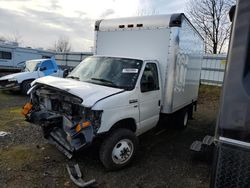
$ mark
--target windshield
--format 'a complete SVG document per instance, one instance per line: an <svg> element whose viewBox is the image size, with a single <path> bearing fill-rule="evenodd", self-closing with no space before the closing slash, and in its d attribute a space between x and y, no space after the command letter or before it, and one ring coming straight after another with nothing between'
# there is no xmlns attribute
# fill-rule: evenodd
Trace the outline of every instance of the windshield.
<svg viewBox="0 0 250 188"><path fill-rule="evenodd" d="M129 59L125 58L105 57L92 57L87 58L80 63L68 76L68 78L76 79L82 81L102 85L130 90L132 90L134 87L140 71L143 62L141 60Z"/></svg>
<svg viewBox="0 0 250 188"><path fill-rule="evenodd" d="M37 70L39 66L39 64L42 62L40 61L26 61L25 64L25 69L24 70L28 72L32 72Z"/></svg>

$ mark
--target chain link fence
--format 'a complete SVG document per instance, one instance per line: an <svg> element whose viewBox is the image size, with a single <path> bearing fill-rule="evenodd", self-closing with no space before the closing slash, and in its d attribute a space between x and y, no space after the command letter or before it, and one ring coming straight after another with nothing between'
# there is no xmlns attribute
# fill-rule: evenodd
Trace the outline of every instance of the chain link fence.
<svg viewBox="0 0 250 188"><path fill-rule="evenodd" d="M58 65L63 68L69 68L73 69L75 67L83 60L87 57L93 55L91 52L63 52L61 53L56 53L55 55L55 59Z"/></svg>
<svg viewBox="0 0 250 188"><path fill-rule="evenodd" d="M225 54L210 54L208 55L204 55L203 58L201 76L201 83L207 85L211 85L222 86L224 77L224 71L225 73L227 55Z"/></svg>

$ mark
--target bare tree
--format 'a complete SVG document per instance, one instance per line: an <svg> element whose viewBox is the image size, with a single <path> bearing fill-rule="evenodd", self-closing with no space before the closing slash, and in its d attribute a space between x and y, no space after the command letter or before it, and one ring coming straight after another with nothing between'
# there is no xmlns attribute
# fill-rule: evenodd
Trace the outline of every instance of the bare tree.
<svg viewBox="0 0 250 188"><path fill-rule="evenodd" d="M3 36L0 36L0 42L5 42L6 40L7 39Z"/></svg>
<svg viewBox="0 0 250 188"><path fill-rule="evenodd" d="M71 51L71 46L70 41L68 37L59 37L59 38L54 44L53 50L57 52L67 52Z"/></svg>
<svg viewBox="0 0 250 188"><path fill-rule="evenodd" d="M12 43L18 46L22 43L22 38L21 34L17 31L16 30L13 32L11 33L13 34L5 35L0 36L0 40L1 42Z"/></svg>
<svg viewBox="0 0 250 188"><path fill-rule="evenodd" d="M139 16L143 16L156 15L160 13L154 9L138 9L137 11L137 15Z"/></svg>
<svg viewBox="0 0 250 188"><path fill-rule="evenodd" d="M199 31L203 37L205 41L205 52L214 54L221 53L226 49L230 35L230 30L231 26L228 15L231 5L235 4L235 0L189 0L187 7L187 15L195 26Z"/></svg>
<svg viewBox="0 0 250 188"><path fill-rule="evenodd" d="M7 40L11 42L13 42L19 45L20 44L22 43L22 35L16 30L12 32L12 34L7 37Z"/></svg>

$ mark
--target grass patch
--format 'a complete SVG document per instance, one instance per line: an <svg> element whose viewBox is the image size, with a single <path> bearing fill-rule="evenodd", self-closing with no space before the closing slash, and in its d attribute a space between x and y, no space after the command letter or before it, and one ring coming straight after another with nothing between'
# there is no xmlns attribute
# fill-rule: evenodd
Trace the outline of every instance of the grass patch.
<svg viewBox="0 0 250 188"><path fill-rule="evenodd" d="M10 108L9 111L11 113L16 115L17 116L22 116L23 117L21 114L22 108L20 107L12 107L14 108Z"/></svg>
<svg viewBox="0 0 250 188"><path fill-rule="evenodd" d="M33 147L26 145L17 145L4 150L0 151L0 157L1 161L4 161L4 166L5 164L7 168L18 169L22 167L24 165L29 164L41 158L41 151Z"/></svg>
<svg viewBox="0 0 250 188"><path fill-rule="evenodd" d="M0 130L7 130L5 129L9 127L9 124L14 124L19 126L21 123L21 125L25 125L28 123L24 121L24 117L21 114L21 107L13 107L11 108L5 108L0 110Z"/></svg>
<svg viewBox="0 0 250 188"><path fill-rule="evenodd" d="M205 85L200 85L199 92L199 99L203 100L201 99L203 99L212 101L211 100L215 101L213 100L219 100L221 93L221 91L222 87L215 86Z"/></svg>
<svg viewBox="0 0 250 188"><path fill-rule="evenodd" d="M0 97L1 101L8 101L9 99L9 95L8 95L5 93L1 91L0 92Z"/></svg>

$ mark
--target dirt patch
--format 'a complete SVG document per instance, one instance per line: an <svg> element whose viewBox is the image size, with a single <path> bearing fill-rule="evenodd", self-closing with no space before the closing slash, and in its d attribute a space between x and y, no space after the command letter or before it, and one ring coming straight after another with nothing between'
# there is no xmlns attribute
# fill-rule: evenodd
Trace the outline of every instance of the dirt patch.
<svg viewBox="0 0 250 188"><path fill-rule="evenodd" d="M210 167L210 163L193 160L192 153L189 149L190 144L195 140L200 140L207 134L213 135L217 116L220 91L220 87L202 86L201 85L197 112L194 113L194 120L190 121L187 129L181 131L170 127L157 131L151 131L140 137L140 147L138 155L129 168L114 172L107 172L99 160L97 148L94 147L78 155L77 162L78 162L86 180L95 178L98 182L99 187L107 188L112 187L158 188L163 187L209 187ZM66 165L69 161L53 146L52 146L43 138L41 130L38 126L27 123L20 114L21 107L29 100L27 97L16 94L0 93L0 130L10 131L10 135L0 138L0 183L1 187L74 187L68 176L66 169Z"/></svg>
<svg viewBox="0 0 250 188"><path fill-rule="evenodd" d="M36 162L37 156L39 154L38 152L34 152L34 148L33 148L29 145L16 145L18 146L9 147L11 148L1 150L0 157L2 161L4 161L3 167L8 168L15 169L19 169L24 165L29 164L33 162ZM32 156L31 154L32 151Z"/></svg>

